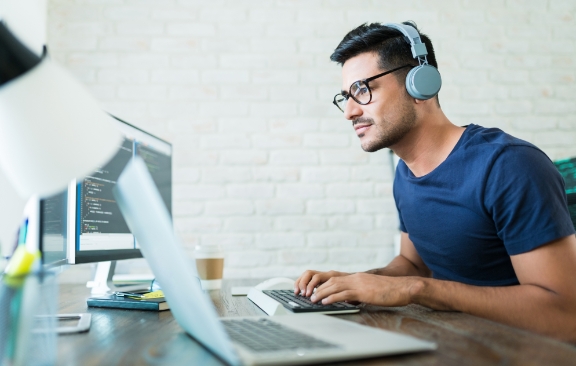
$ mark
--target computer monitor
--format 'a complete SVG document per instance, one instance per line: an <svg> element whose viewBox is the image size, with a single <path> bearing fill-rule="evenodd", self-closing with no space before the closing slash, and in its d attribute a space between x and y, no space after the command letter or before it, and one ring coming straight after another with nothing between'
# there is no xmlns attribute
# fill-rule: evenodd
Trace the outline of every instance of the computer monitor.
<svg viewBox="0 0 576 366"><path fill-rule="evenodd" d="M172 148L171 144L114 116L118 127L124 137L115 156L105 165L78 181L74 180L70 183L66 192L41 201L41 226L40 245L43 255L44 267L56 266L67 263L72 265L87 263L98 263L94 280L89 282L93 295L116 290L112 281L117 260L138 258L142 257L138 244L128 228L112 194L112 189L125 166L135 156L142 157L148 168L169 212L172 207ZM134 286L130 288L122 287L122 290L134 290Z"/></svg>
<svg viewBox="0 0 576 366"><path fill-rule="evenodd" d="M38 237L39 248L42 254L41 259L43 271L47 271L58 272L64 270L67 266L67 247L68 243L67 230L67 201L68 193L65 189L64 191L39 201L29 202L27 209L27 215L32 218L39 224ZM60 334L77 333L86 331L90 328L91 320L91 314L87 313L69 313L56 315L56 320L58 324L55 331Z"/></svg>
<svg viewBox="0 0 576 366"><path fill-rule="evenodd" d="M57 268L68 263L67 258L67 247L68 243L67 230L67 203L68 193L65 189L63 192L54 195L45 199L40 200L39 206L40 216L40 238L39 245L42 255L41 259L44 268Z"/></svg>

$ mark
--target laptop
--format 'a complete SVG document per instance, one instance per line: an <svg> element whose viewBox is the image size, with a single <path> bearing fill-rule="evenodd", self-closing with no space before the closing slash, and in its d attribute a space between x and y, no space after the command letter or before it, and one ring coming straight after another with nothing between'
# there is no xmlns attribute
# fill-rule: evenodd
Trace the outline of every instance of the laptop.
<svg viewBox="0 0 576 366"><path fill-rule="evenodd" d="M321 314L304 314L297 316L219 318L211 301L202 290L193 261L189 261L174 232L170 216L141 158L136 157L127 166L117 182L114 192L119 207L130 229L135 236L143 254L160 284L176 321L188 334L224 362L230 365L273 365L306 364L364 358L436 349L436 344L405 335L394 333ZM275 334L270 337L262 334Z"/></svg>

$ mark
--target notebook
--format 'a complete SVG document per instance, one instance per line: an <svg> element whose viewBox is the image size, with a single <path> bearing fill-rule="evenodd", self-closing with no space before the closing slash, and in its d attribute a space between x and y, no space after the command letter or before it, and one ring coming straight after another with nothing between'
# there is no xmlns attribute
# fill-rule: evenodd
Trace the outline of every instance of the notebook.
<svg viewBox="0 0 576 366"><path fill-rule="evenodd" d="M330 362L436 349L435 343L417 339L413 337L366 326L325 315L315 314L303 314L298 316L218 318L215 308L206 294L202 291L193 261L187 260L183 249L174 233L170 216L141 158L136 157L127 166L117 182L114 192L117 202L130 229L138 241L141 250L161 286L176 321L186 332L228 365L293 364ZM251 340L237 340L239 330L258 329ZM260 330L274 333L286 341L269 340L265 342L258 334Z"/></svg>
<svg viewBox="0 0 576 366"><path fill-rule="evenodd" d="M90 307L113 308L159 311L168 310L169 306L165 299L166 298L139 299L135 299L127 297L123 297L113 294L104 296L92 297L87 300L87 305Z"/></svg>

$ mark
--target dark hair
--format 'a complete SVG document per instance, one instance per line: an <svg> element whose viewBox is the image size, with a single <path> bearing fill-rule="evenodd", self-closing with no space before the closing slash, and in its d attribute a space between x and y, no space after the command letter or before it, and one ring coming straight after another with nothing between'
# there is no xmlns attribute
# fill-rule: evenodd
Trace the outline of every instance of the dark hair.
<svg viewBox="0 0 576 366"><path fill-rule="evenodd" d="M388 70L408 64L410 65L417 66L418 62L412 55L409 43L404 39L404 35L399 31L379 23L366 23L359 26L348 33L339 44L330 57L331 60L342 65L349 59L366 52L372 52L379 55L379 67L384 70ZM433 47L431 41L427 35L423 34L418 31L421 39L425 45L428 53L427 58L429 64L437 68L437 64ZM394 73L399 82L403 83L410 69L406 68ZM418 30L416 24L410 20L402 23L413 27Z"/></svg>

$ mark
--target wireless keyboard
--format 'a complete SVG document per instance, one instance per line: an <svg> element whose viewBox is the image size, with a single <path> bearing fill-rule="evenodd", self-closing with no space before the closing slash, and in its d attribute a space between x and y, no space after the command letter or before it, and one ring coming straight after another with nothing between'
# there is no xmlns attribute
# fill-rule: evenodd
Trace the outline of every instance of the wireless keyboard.
<svg viewBox="0 0 576 366"><path fill-rule="evenodd" d="M344 302L339 302L327 305L323 305L322 303L313 303L309 297L294 295L293 290L264 290L262 292L282 304L286 308L294 313L315 312L335 312L350 313L360 311L357 306Z"/></svg>

